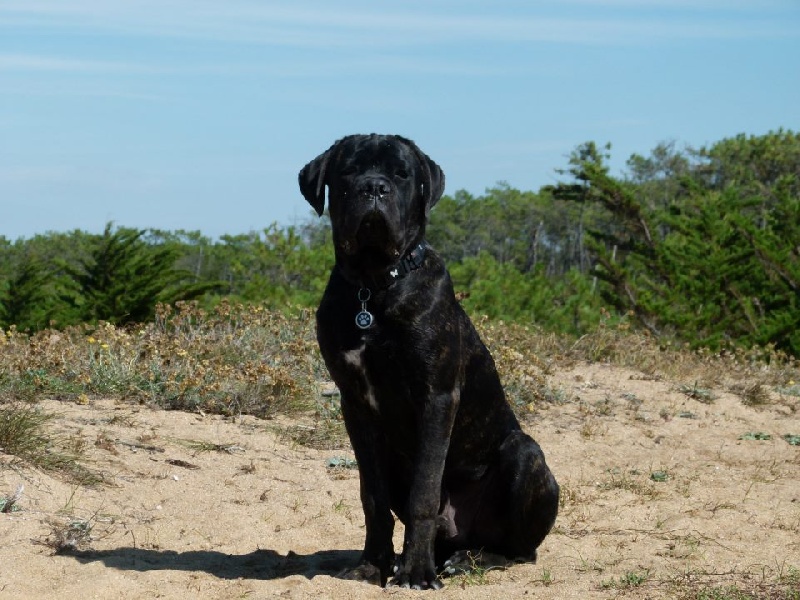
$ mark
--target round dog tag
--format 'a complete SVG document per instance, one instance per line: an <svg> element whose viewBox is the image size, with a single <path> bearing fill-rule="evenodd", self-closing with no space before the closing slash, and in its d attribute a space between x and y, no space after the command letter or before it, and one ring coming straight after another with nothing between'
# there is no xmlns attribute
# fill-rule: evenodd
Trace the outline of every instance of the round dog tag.
<svg viewBox="0 0 800 600"><path fill-rule="evenodd" d="M357 326L361 329L368 329L372 324L374 319L372 314L365 310L363 310L357 314L355 320Z"/></svg>
<svg viewBox="0 0 800 600"><path fill-rule="evenodd" d="M367 329L372 325L374 318L372 314L367 309L367 302L371 296L371 291L367 288L361 288L358 293L358 299L361 303L362 309L356 316L355 320L356 326L363 330Z"/></svg>

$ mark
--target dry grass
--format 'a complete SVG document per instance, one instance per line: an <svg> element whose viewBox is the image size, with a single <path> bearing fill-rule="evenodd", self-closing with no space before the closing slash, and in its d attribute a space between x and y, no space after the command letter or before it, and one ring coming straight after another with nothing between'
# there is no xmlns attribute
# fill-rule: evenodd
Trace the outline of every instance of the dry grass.
<svg viewBox="0 0 800 600"><path fill-rule="evenodd" d="M9 406L46 397L85 404L93 397L112 397L159 407L229 415L250 414L266 418L281 415L307 415L312 420L285 433L290 439L305 446L338 448L347 445L336 398L319 394L319 385L328 379L316 345L312 311L298 308L294 317L257 307L222 303L209 313L188 302L174 310L161 306L154 322L132 328L118 328L107 323L27 334L12 329L0 333L0 403ZM484 317L474 319L481 335L493 353L511 404L522 418L534 414L539 406L567 402L564 392L554 388L546 381L552 366L581 362L604 362L637 370L645 377L689 382L679 388L687 396L709 404L715 399L711 388L723 388L739 395L747 406L761 406L771 402L771 390L794 413L800 396L800 363L772 349L732 350L714 353L663 344L643 332L632 331L625 322L613 327L604 325L577 340L517 325L490 321ZM36 411L23 413L26 419L34 419ZM593 408L600 415L601 405Z"/></svg>
<svg viewBox="0 0 800 600"><path fill-rule="evenodd" d="M222 303L210 314L187 302L174 310L162 306L154 322L132 328L118 328L107 323L56 330L46 330L28 336L13 329L0 332L0 451L47 471L56 471L84 484L99 483L102 478L79 461L84 441L79 437L62 439L47 428L53 415L42 414L35 406L35 401L46 398L85 404L97 397L112 397L122 401L142 403L156 407L231 415L248 414L269 418L277 414L306 414L330 430L328 411L321 404L316 412L316 382L324 377L309 311L300 311L295 319L254 307Z"/></svg>
<svg viewBox="0 0 800 600"><path fill-rule="evenodd" d="M82 449L80 444L76 444L74 439L66 439L52 432L48 426L54 415L42 413L34 406L18 403L0 404L0 452L10 455L35 467L53 473L57 473L70 480L85 485L95 485L103 482L103 475L81 464ZM3 511L10 510L14 502L3 502Z"/></svg>
<svg viewBox="0 0 800 600"><path fill-rule="evenodd" d="M118 328L104 322L94 327L73 327L62 331L46 330L29 336L11 329L0 336L0 398L27 400L48 397L84 403L93 396L109 396L156 405L168 409L196 410L231 415L244 413L262 416L305 410L313 406L314 383L322 374L309 311L303 311L294 319L258 308L224 303L208 314L193 304L181 304L175 313L167 307L161 307L155 322L133 328Z"/></svg>
<svg viewBox="0 0 800 600"><path fill-rule="evenodd" d="M652 587L663 591L676 600L800 600L800 570L790 566L786 571L770 576L765 573L762 577L734 572L722 573L688 572L681 576L668 580L660 580L652 581Z"/></svg>
<svg viewBox="0 0 800 600"><path fill-rule="evenodd" d="M555 364L562 368L575 363L606 363L639 371L642 378L687 382L678 388L687 396L704 403L714 403L714 389L723 389L739 395L747 406L762 406L772 402L770 392L778 393L780 402L793 412L797 410L800 397L800 361L770 347L747 349L733 347L716 353L705 349L692 350L687 345L677 346L657 340L645 332L632 330L624 321L613 327L603 324L594 332L576 339L523 326L490 321L484 318L475 320L481 336L493 354L511 402L522 416L535 410L538 404L565 402L564 394L548 385L546 377Z"/></svg>
<svg viewBox="0 0 800 600"><path fill-rule="evenodd" d="M168 409L195 410L228 415L251 414L264 417L313 411L324 420L339 420L335 407L318 403L318 384L327 378L317 347L311 310L298 309L294 317L256 307L223 303L209 313L188 302L173 310L162 306L154 322L128 329L102 323L95 327L73 327L63 331L47 330L29 336L12 329L0 334L0 401L26 401L46 397L83 403L92 397L105 396L146 403ZM603 362L633 369L653 378L687 382L681 388L688 396L713 403L712 388L723 388L740 395L746 404L757 406L768 402L771 389L789 400L800 396L800 363L770 348L734 349L715 353L664 344L643 333L630 330L624 322L616 327L603 326L577 340L521 326L477 318L476 325L493 354L511 402L521 415L534 411L538 402L556 403L566 401L562 393L549 387L546 376L553 366L579 362Z"/></svg>

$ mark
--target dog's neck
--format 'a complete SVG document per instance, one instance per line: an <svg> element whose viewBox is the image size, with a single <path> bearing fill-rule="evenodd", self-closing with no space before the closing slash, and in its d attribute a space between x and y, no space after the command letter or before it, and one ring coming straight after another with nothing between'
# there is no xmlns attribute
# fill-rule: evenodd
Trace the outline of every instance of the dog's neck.
<svg viewBox="0 0 800 600"><path fill-rule="evenodd" d="M350 283L361 288L367 288L375 291L388 288L396 282L405 277L412 272L418 269L423 265L426 253L429 247L425 241L422 241L409 251L394 265L381 272L373 274L363 274L356 278L352 277L341 268L337 267L344 278Z"/></svg>

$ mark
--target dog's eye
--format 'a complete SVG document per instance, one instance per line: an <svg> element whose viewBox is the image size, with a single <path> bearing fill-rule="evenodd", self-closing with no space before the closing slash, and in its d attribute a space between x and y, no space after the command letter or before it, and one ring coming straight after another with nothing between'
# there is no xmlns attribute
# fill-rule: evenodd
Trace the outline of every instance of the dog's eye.
<svg viewBox="0 0 800 600"><path fill-rule="evenodd" d="M340 173L342 177L348 177L353 175L357 172L357 168L355 166L351 166L343 169Z"/></svg>
<svg viewBox="0 0 800 600"><path fill-rule="evenodd" d="M408 172L402 169L400 169L394 174L401 179L407 179L409 176Z"/></svg>

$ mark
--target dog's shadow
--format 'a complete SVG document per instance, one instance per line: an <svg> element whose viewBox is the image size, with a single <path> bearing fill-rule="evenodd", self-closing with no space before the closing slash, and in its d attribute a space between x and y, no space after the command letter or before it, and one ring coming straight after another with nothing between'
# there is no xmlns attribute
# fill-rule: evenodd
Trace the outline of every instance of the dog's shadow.
<svg viewBox="0 0 800 600"><path fill-rule="evenodd" d="M297 554L291 551L284 555L269 549L260 549L245 555L227 554L214 551L195 551L179 552L168 550L156 550L131 547L123 547L100 551L74 551L63 554L74 558L83 564L101 562L107 567L125 571L149 571L166 570L206 572L222 579L277 579L295 575L302 575L309 579L319 575L336 576L344 570L357 564L361 553L355 550L326 550L307 555Z"/></svg>

